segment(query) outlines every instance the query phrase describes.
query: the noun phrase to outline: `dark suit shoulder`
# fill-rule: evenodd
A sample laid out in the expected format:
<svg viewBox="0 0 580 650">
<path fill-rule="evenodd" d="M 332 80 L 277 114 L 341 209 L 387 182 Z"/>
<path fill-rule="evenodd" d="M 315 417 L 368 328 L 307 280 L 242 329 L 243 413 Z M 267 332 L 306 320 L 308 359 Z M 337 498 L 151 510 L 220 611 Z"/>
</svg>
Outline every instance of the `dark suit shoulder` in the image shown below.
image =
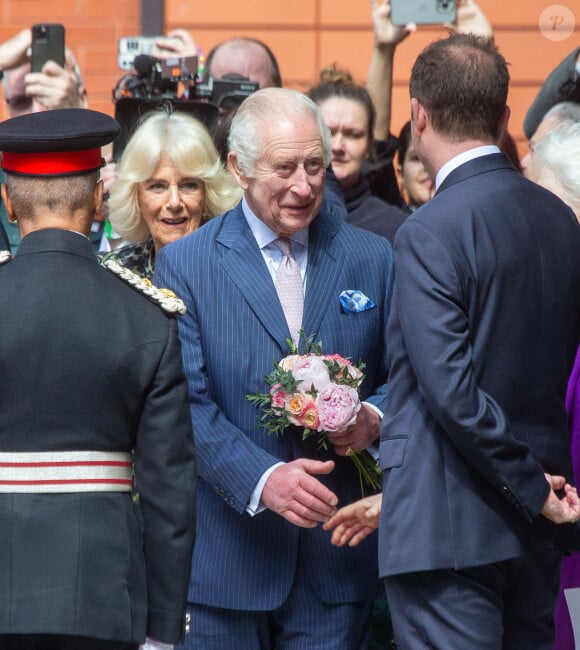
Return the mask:
<svg viewBox="0 0 580 650">
<path fill-rule="evenodd" d="M 481 222 L 486 219 L 494 219 L 500 221 L 513 218 L 515 214 L 528 214 L 532 216 L 544 213 L 548 206 L 563 214 L 571 212 L 561 200 L 552 193 L 524 177 L 511 166 L 496 166 L 493 159 L 498 160 L 499 156 L 488 156 L 466 163 L 452 172 L 432 199 L 419 208 L 407 218 L 401 228 L 419 222 L 434 230 L 450 225 L 455 228 L 471 220 Z"/>
</svg>

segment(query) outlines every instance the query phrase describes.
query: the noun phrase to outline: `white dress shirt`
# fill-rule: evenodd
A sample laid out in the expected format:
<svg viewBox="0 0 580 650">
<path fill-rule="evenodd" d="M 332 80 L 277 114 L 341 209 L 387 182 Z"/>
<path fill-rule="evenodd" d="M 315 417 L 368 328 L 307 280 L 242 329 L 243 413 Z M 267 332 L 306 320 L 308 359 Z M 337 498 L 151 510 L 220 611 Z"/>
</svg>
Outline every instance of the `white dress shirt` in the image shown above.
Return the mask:
<svg viewBox="0 0 580 650">
<path fill-rule="evenodd" d="M 448 175 L 455 169 L 467 162 L 476 158 L 496 153 L 500 153 L 500 149 L 495 145 L 485 145 L 467 150 L 449 160 L 448 162 L 444 164 L 436 175 L 435 184 L 436 191 Z"/>
</svg>

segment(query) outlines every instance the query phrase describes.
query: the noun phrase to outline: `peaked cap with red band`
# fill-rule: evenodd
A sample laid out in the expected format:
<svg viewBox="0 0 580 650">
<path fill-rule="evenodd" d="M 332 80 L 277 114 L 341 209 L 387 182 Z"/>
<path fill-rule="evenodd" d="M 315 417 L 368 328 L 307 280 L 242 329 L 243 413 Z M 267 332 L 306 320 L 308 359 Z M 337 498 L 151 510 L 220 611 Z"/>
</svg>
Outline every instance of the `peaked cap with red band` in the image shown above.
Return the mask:
<svg viewBox="0 0 580 650">
<path fill-rule="evenodd" d="M 88 109 L 71 109 L 49 110 L 25 115 L 9 119 L 0 123 L 0 149 L 2 156 L 0 165 L 5 172 L 20 175 L 49 177 L 81 174 L 98 169 L 102 166 L 101 147 L 112 142 L 119 135 L 120 125 L 116 120 L 106 114 Z"/>
</svg>

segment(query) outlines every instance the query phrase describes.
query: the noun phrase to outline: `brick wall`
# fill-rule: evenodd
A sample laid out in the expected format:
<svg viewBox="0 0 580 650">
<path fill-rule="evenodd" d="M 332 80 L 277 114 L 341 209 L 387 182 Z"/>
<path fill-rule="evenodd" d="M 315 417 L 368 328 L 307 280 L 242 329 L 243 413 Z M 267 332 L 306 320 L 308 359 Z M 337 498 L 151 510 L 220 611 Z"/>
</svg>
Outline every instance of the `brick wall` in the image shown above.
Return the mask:
<svg viewBox="0 0 580 650">
<path fill-rule="evenodd" d="M 295 0 L 288 2 L 264 0 L 165 0 L 165 30 L 181 26 L 189 30 L 205 53 L 217 42 L 234 35 L 246 35 L 259 38 L 270 46 L 279 60 L 285 86 L 303 90 L 316 83 L 319 68 L 334 62 L 349 70 L 359 82 L 364 82 L 372 45 L 372 33 L 370 19 L 370 0 Z M 138 34 L 141 0 L 0 0 L 0 39 L 5 39 L 36 21 L 65 23 L 67 43 L 76 54 L 88 88 L 90 107 L 112 114 L 111 90 L 121 75 L 116 59 L 118 37 Z M 512 113 L 510 131 L 525 151 L 522 124 L 525 112 L 546 75 L 563 57 L 580 44 L 580 7 L 577 0 L 559 1 L 576 15 L 576 31 L 563 41 L 550 41 L 538 29 L 538 17 L 551 3 L 547 0 L 513 0 L 501 3 L 496 0 L 478 0 L 494 28 L 497 42 L 509 62 L 512 79 L 510 102 Z M 408 117 L 407 79 L 414 57 L 427 42 L 445 34 L 443 28 L 423 27 L 398 47 L 395 63 L 393 115 L 393 131 L 397 131 Z M 7 117 L 3 106 L 1 118 Z"/>
<path fill-rule="evenodd" d="M 218 3 L 214 0 L 166 0 L 166 27 L 186 27 L 206 52 L 217 42 L 233 35 L 244 35 L 259 38 L 269 45 L 279 60 L 285 85 L 303 90 L 316 83 L 319 69 L 334 62 L 350 71 L 360 83 L 365 82 L 372 45 L 372 30 L 370 18 L 370 0 L 294 0 L 290 2 L 273 2 L 269 0 L 222 0 Z M 557 0 L 575 14 L 576 31 L 565 40 L 558 42 L 547 39 L 539 30 L 538 19 L 542 12 L 553 3 L 548 0 L 479 0 L 479 4 L 492 24 L 499 47 L 509 62 L 512 81 L 509 101 L 512 113 L 509 129 L 523 152 L 526 148 L 522 127 L 524 115 L 546 75 L 574 48 L 580 45 L 580 5 L 577 0 Z M 414 59 L 423 46 L 446 33 L 441 27 L 423 26 L 398 47 L 395 59 L 393 115 L 392 128 L 396 133 L 409 116 L 407 80 Z"/>
<path fill-rule="evenodd" d="M 140 20 L 140 0 L 42 0 L 0 0 L 0 38 L 2 42 L 36 22 L 59 22 L 65 25 L 65 40 L 77 59 L 89 92 L 89 107 L 111 114 L 115 113 L 111 98 L 112 89 L 122 73 L 117 66 L 117 40 L 122 36 L 139 34 Z M 8 115 L 4 104 L 2 104 L 0 119 L 5 119 Z"/>
</svg>

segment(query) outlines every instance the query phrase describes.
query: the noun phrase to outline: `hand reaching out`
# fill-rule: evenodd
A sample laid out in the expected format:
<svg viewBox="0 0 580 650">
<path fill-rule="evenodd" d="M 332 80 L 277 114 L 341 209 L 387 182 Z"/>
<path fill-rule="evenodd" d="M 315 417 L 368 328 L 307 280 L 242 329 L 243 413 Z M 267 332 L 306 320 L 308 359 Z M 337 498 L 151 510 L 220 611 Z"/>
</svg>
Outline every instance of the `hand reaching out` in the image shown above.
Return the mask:
<svg viewBox="0 0 580 650">
<path fill-rule="evenodd" d="M 568 523 L 574 523 L 580 520 L 580 499 L 575 488 L 566 482 L 564 477 L 545 474 L 546 479 L 550 485 L 551 490 L 541 512 L 544 517 L 557 524 Z M 559 498 L 555 491 L 564 489 L 564 496 Z"/>
<path fill-rule="evenodd" d="M 364 539 L 378 528 L 381 509 L 382 494 L 375 494 L 357 501 L 342 508 L 329 520 L 322 526 L 326 530 L 333 530 L 331 543 L 337 546 L 343 546 L 347 544 L 352 547 L 357 545 Z"/>
<path fill-rule="evenodd" d="M 300 458 L 279 466 L 271 473 L 266 482 L 262 493 L 261 500 L 264 505 L 297 526 L 311 528 L 315 527 L 318 523 L 326 521 L 335 514 L 338 501 L 337 496 L 312 475 L 317 474 L 329 474 L 334 468 L 334 462 L 330 461 L 324 462 L 304 458 Z"/>
</svg>

